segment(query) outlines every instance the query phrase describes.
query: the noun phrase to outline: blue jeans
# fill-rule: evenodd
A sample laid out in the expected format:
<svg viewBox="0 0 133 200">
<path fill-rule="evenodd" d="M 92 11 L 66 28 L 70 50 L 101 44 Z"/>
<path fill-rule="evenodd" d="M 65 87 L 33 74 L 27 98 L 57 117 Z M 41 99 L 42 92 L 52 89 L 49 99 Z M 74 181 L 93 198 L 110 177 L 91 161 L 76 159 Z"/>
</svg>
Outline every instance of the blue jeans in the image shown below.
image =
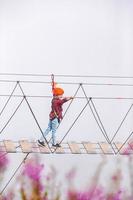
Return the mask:
<svg viewBox="0 0 133 200">
<path fill-rule="evenodd" d="M 48 127 L 47 128 L 43 134 L 40 139 L 40 141 L 44 141 L 44 137 L 46 137 L 51 130 L 52 132 L 52 144 L 54 144 L 55 146 L 56 142 L 56 134 L 55 136 L 57 128 L 59 124 L 58 119 L 56 118 L 52 120 L 49 120 Z"/>
</svg>

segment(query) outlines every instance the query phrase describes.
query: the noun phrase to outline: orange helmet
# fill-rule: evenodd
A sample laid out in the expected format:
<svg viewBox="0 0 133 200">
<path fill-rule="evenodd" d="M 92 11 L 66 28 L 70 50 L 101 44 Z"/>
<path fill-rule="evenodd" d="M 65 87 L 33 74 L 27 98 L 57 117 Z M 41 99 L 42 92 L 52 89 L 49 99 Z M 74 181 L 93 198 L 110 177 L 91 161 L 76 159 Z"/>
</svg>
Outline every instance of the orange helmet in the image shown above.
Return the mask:
<svg viewBox="0 0 133 200">
<path fill-rule="evenodd" d="M 53 91 L 53 95 L 57 96 L 62 95 L 64 94 L 64 90 L 61 88 L 54 88 Z"/>
</svg>

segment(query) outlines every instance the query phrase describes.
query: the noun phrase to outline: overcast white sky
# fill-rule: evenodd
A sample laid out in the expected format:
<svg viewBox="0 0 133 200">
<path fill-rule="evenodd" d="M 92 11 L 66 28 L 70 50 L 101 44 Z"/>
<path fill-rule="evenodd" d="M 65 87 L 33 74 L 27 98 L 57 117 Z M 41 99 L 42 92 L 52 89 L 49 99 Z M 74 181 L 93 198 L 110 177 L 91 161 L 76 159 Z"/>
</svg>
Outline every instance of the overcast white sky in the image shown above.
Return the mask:
<svg viewBox="0 0 133 200">
<path fill-rule="evenodd" d="M 104 0 L 56 0 L 22 0 L 24 1 L 16 0 L 0 0 L 0 60 L 1 72 L 43 73 L 74 74 L 93 74 L 97 75 L 101 74 L 122 75 L 131 75 L 132 70 L 133 57 L 132 59 L 133 45 L 132 35 L 133 33 L 133 4 L 132 0 L 112 0 L 108 1 Z"/>
<path fill-rule="evenodd" d="M 55 0 L 4 0 L 0 0 L 0 73 L 7 73 L 58 74 L 100 75 L 133 76 L 133 58 L 132 54 L 133 50 L 133 0 Z M 94 101 L 97 107 L 106 129 L 111 137 L 117 129 L 125 114 L 133 102 L 131 101 Z M 1 136 L 1 139 L 8 138 L 17 140 L 21 138 L 36 139 L 39 137 L 39 132 L 36 126 L 33 125 L 33 120 L 29 113 L 25 104 L 16 117 Z M 86 111 L 85 115 L 77 125 L 68 139 L 87 140 L 99 139 L 103 140 L 94 120 L 90 114 L 87 122 L 86 117 L 90 111 Z M 132 97 L 132 87 L 89 87 L 85 87 L 88 96 L 124 96 Z M 49 99 L 36 99 L 38 100 L 29 99 L 32 106 L 43 129 L 47 126 L 48 114 L 50 107 L 50 103 Z M 81 108 L 84 102 L 76 100 L 59 132 L 61 134 L 67 130 L 75 116 L 74 113 Z M 27 94 L 49 95 L 50 89 L 48 85 L 22 85 Z M 132 113 L 131 113 L 126 124 L 121 131 L 120 139 L 125 139 L 132 129 L 131 123 Z M 1 128 L 10 115 L 10 109 L 17 105 L 19 100 L 14 99 L 10 104 L 5 115 L 1 121 Z M 10 94 L 15 84 L 1 84 L 0 87 L 2 94 Z M 66 95 L 73 95 L 78 86 L 64 85 Z M 99 81 L 103 82 L 116 82 L 113 80 L 81 79 L 76 82 L 95 82 Z M 5 99 L 1 97 L 1 102 L 0 109 L 4 105 Z M 125 80 L 124 83 L 133 83 L 133 80 Z M 13 76 L 13 80 L 19 80 L 20 77 Z M 8 76 L 0 76 L 1 79 L 8 79 Z M 68 78 L 63 81 L 77 81 Z M 71 159 L 72 166 L 76 158 Z M 86 162 L 86 158 L 84 158 L 82 163 Z M 84 94 L 79 91 L 79 96 Z M 39 79 L 46 81 L 44 77 Z M 17 94 L 21 92 L 18 89 Z M 89 157 L 88 165 L 91 159 Z M 82 170 L 85 164 L 82 164 Z M 22 124 L 26 124 L 25 128 Z M 24 116 L 26 113 L 26 119 Z"/>
</svg>

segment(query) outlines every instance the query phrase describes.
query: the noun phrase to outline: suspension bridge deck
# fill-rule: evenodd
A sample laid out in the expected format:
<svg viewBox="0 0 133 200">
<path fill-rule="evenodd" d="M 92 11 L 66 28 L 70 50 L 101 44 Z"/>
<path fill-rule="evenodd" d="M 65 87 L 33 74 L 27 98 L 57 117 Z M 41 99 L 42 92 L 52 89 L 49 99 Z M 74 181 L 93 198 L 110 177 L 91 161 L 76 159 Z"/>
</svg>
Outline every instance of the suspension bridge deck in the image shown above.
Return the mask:
<svg viewBox="0 0 133 200">
<path fill-rule="evenodd" d="M 128 147 L 129 144 L 127 143 L 123 145 L 123 143 L 119 142 L 114 142 L 111 144 L 106 143 L 108 142 L 94 142 L 94 143 L 87 141 L 89 142 L 82 142 L 78 143 L 76 142 L 72 142 L 62 143 L 61 146 L 62 147 L 56 148 L 51 147 L 51 145 L 47 145 L 44 147 L 38 145 L 37 141 L 34 141 L 22 140 L 15 142 L 17 141 L 7 140 L 2 140 L 4 141 L 0 141 L 0 150 L 1 152 L 14 153 L 35 153 L 48 154 L 52 153 L 59 154 L 109 154 L 107 155 L 123 154 L 124 156 L 127 147 Z M 132 149 L 130 150 L 131 152 L 129 153 L 132 153 Z"/>
</svg>

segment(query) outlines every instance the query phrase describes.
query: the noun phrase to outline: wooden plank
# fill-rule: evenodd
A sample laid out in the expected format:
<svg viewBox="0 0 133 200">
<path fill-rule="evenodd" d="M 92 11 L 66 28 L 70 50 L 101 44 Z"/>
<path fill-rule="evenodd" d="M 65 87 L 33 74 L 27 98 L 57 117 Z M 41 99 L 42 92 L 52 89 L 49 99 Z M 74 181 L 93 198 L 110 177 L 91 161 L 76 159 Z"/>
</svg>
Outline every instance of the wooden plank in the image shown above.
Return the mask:
<svg viewBox="0 0 133 200">
<path fill-rule="evenodd" d="M 20 140 L 19 142 L 23 153 L 28 153 L 32 152 L 32 144 L 27 140 Z"/>
<path fill-rule="evenodd" d="M 99 144 L 99 145 L 103 153 L 107 154 L 108 153 L 112 153 L 112 149 L 111 151 L 110 146 L 107 142 L 102 142 L 100 143 Z"/>
<path fill-rule="evenodd" d="M 0 141 L 0 152 L 6 152 L 6 149 L 4 144 L 3 141 Z"/>
<path fill-rule="evenodd" d="M 55 147 L 53 148 L 52 146 L 52 152 L 59 153 L 65 153 L 64 149 L 61 147 L 57 147 L 59 148 Z"/>
<path fill-rule="evenodd" d="M 16 152 L 16 148 L 14 142 L 10 140 L 5 140 L 3 141 L 6 151 L 11 153 L 12 151 L 12 153 Z"/>
<path fill-rule="evenodd" d="M 45 147 L 39 146 L 40 152 L 43 153 L 49 154 L 50 152 L 50 148 L 49 150 L 48 146 L 43 146 Z"/>
<path fill-rule="evenodd" d="M 40 153 L 40 149 L 39 148 L 38 143 L 33 141 L 32 143 L 31 141 L 32 151 L 34 153 Z"/>
<path fill-rule="evenodd" d="M 82 143 L 88 154 L 89 153 L 96 153 L 95 145 L 96 146 L 94 143 L 88 142 L 84 142 Z"/>
<path fill-rule="evenodd" d="M 115 145 L 117 149 L 117 152 L 115 153 L 123 153 L 123 148 L 124 146 L 122 142 L 114 142 Z"/>
<path fill-rule="evenodd" d="M 68 145 L 72 153 L 77 154 L 81 154 L 80 148 L 79 147 L 77 143 L 75 142 L 68 142 Z"/>
</svg>

